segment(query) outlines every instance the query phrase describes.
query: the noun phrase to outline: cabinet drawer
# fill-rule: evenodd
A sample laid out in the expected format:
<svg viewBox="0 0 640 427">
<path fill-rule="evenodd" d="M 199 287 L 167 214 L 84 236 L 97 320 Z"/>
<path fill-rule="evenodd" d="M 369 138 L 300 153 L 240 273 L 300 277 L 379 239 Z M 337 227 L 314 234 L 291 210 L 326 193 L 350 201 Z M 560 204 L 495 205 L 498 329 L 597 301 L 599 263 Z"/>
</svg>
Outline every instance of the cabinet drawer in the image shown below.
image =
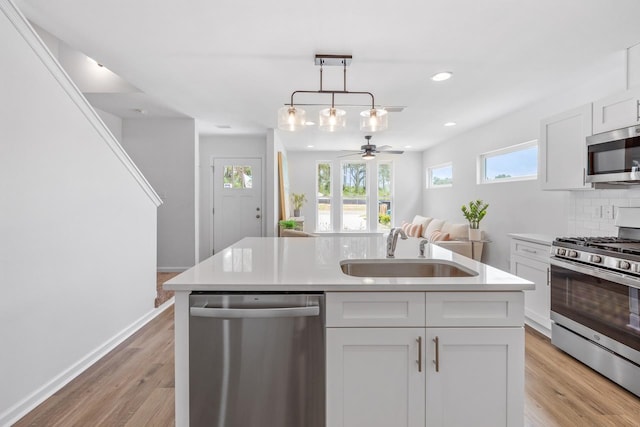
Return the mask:
<svg viewBox="0 0 640 427">
<path fill-rule="evenodd" d="M 456 327 L 460 326 L 477 327 L 492 326 L 496 327 L 523 326 L 524 322 L 524 297 L 523 292 L 463 292 L 457 293 L 450 292 L 446 293 L 426 293 L 426 327 Z"/>
<path fill-rule="evenodd" d="M 379 292 L 373 293 L 364 292 L 346 293 L 326 293 L 326 327 L 351 327 L 355 326 L 366 327 L 383 327 L 387 326 L 396 327 L 425 327 L 425 294 L 421 292 Z"/>
<path fill-rule="evenodd" d="M 524 257 L 538 260 L 544 262 L 548 262 L 550 255 L 550 246 L 545 245 L 521 240 L 513 239 L 511 242 L 511 255 L 519 255 Z"/>
</svg>

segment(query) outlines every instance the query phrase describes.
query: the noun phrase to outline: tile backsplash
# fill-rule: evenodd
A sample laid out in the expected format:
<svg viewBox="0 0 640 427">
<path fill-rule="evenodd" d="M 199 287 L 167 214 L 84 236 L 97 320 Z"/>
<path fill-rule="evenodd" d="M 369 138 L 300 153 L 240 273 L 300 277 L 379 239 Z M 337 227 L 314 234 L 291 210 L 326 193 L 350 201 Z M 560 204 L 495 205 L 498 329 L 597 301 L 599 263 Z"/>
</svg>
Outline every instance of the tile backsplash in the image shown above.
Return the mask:
<svg viewBox="0 0 640 427">
<path fill-rule="evenodd" d="M 573 236 L 614 236 L 618 234 L 618 229 L 614 225 L 614 220 L 618 207 L 640 207 L 640 189 L 635 189 L 616 190 L 608 190 L 574 191 L 570 192 L 569 207 L 568 230 L 568 235 Z"/>
</svg>

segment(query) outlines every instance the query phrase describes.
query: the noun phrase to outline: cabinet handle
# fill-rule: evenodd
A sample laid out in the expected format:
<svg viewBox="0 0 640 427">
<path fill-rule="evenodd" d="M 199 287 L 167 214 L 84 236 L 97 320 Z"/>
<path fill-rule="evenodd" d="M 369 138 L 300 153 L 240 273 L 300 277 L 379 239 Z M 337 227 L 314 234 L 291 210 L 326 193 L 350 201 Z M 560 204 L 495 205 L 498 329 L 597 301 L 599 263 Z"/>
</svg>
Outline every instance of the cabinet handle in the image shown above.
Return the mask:
<svg viewBox="0 0 640 427">
<path fill-rule="evenodd" d="M 439 338 L 437 335 L 433 340 L 435 344 L 435 361 L 434 359 L 435 367 L 435 371 L 438 372 L 439 372 Z"/>
<path fill-rule="evenodd" d="M 586 168 L 583 168 L 583 186 L 586 186 Z"/>
<path fill-rule="evenodd" d="M 637 121 L 640 121 L 640 100 L 637 100 L 636 110 L 637 112 L 636 117 L 637 115 Z"/>
<path fill-rule="evenodd" d="M 550 286 L 551 278 L 551 276 L 550 267 L 547 267 L 547 286 Z"/>
<path fill-rule="evenodd" d="M 533 254 L 537 254 L 537 251 L 535 250 L 533 250 L 525 248 L 521 248 L 522 251 L 525 252 Z"/>
<path fill-rule="evenodd" d="M 422 337 L 420 336 L 416 339 L 418 346 L 418 358 L 417 362 L 418 366 L 418 372 L 422 372 Z"/>
</svg>

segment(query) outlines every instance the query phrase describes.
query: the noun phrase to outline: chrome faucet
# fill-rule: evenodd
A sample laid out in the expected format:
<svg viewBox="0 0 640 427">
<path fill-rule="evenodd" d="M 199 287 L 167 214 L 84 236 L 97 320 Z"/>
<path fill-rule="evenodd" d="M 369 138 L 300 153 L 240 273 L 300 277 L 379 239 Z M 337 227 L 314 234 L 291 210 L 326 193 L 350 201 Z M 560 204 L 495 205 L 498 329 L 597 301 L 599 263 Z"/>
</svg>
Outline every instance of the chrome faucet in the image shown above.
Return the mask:
<svg viewBox="0 0 640 427">
<path fill-rule="evenodd" d="M 420 258 L 424 258 L 425 257 L 424 252 L 425 254 L 425 245 L 429 243 L 430 242 L 426 239 L 424 239 L 420 241 L 419 246 L 419 256 Z"/>
<path fill-rule="evenodd" d="M 391 229 L 387 238 L 387 253 L 386 258 L 394 258 L 394 255 L 397 242 L 398 235 L 399 233 L 403 240 L 407 240 L 407 235 L 402 229 L 398 227 L 391 228 Z"/>
</svg>

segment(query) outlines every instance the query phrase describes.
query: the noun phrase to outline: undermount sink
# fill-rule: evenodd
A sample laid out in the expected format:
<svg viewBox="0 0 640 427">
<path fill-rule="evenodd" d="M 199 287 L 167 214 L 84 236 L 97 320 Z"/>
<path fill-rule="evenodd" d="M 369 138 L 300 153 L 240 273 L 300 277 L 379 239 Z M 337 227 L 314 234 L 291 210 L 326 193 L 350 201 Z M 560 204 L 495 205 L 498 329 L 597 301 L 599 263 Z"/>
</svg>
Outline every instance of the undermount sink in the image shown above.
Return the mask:
<svg viewBox="0 0 640 427">
<path fill-rule="evenodd" d="M 476 276 L 479 274 L 471 270 L 456 263 L 448 261 L 424 259 L 352 259 L 340 261 L 341 270 L 347 275 L 359 277 L 467 277 Z"/>
</svg>

